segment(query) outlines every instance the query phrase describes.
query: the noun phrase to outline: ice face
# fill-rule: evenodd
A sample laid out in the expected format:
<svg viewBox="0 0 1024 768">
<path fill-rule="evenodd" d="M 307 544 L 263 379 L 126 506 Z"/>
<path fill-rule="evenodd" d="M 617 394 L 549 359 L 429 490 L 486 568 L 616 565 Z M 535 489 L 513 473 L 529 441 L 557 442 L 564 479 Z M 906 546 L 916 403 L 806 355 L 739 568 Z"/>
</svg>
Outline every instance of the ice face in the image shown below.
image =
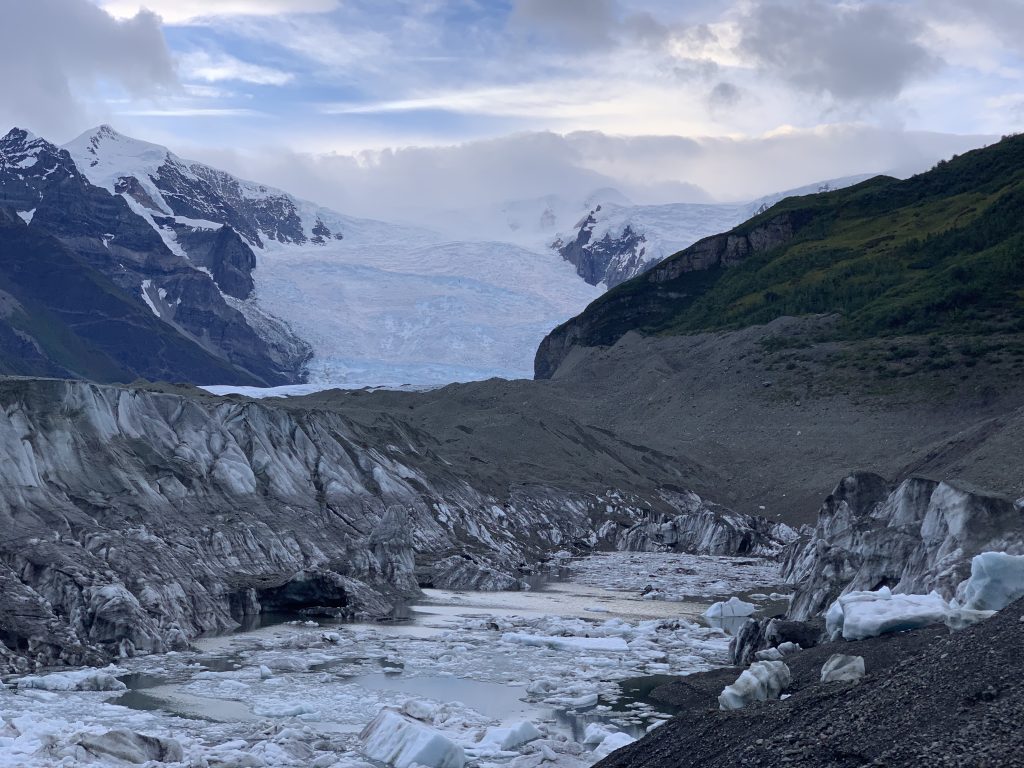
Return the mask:
<svg viewBox="0 0 1024 768">
<path fill-rule="evenodd" d="M 1024 556 L 1016 556 L 1001 552 L 985 552 L 972 558 L 970 578 L 958 588 L 958 594 L 962 599 L 965 608 L 976 610 L 1000 610 L 1024 595 Z"/>
<path fill-rule="evenodd" d="M 859 640 L 887 633 L 909 630 L 943 622 L 949 612 L 949 605 L 936 591 L 926 595 L 897 595 L 884 587 L 877 591 L 852 592 L 839 598 L 826 612 L 826 630 L 833 639 Z"/>
</svg>

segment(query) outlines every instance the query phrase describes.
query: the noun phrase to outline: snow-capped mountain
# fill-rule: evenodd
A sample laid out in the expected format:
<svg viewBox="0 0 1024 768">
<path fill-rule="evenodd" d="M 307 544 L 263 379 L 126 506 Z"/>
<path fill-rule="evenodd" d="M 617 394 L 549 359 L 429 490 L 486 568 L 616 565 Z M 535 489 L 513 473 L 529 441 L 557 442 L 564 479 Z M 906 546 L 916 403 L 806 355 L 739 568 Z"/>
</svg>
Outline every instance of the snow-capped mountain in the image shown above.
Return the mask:
<svg viewBox="0 0 1024 768">
<path fill-rule="evenodd" d="M 532 247 L 488 240 L 454 241 L 430 230 L 344 216 L 267 186 L 245 181 L 200 163 L 183 160 L 164 147 L 125 137 L 105 125 L 65 145 L 80 169 L 95 184 L 123 197 L 135 213 L 147 220 L 169 248 L 211 272 L 229 302 L 247 317 L 251 325 L 280 345 L 292 333 L 311 345 L 310 378 L 318 386 L 428 385 L 494 376 L 529 376 L 534 348 L 549 329 L 581 310 L 601 292 L 575 277 L 572 267 L 543 246 L 543 237 Z M 250 271 L 242 248 L 233 261 L 210 263 L 210 244 L 228 228 L 252 254 Z M 251 273 L 251 286 L 242 278 Z"/>
<path fill-rule="evenodd" d="M 167 247 L 146 220 L 137 216 L 122 198 L 92 184 L 82 175 L 68 152 L 17 127 L 0 139 L 0 370 L 10 373 L 76 376 L 109 381 L 129 381 L 137 377 L 192 381 L 219 379 L 239 384 L 276 385 L 297 381 L 301 362 L 280 354 L 255 332 L 240 312 L 229 306 L 210 273 Z M 226 230 L 211 240 L 208 250 L 211 263 L 236 264 L 245 271 L 244 244 Z"/>
<path fill-rule="evenodd" d="M 852 185 L 869 177 L 865 175 L 832 180 L 766 196 L 750 202 L 705 204 L 688 203 L 638 206 L 599 194 L 591 197 L 594 203 L 572 228 L 555 237 L 552 246 L 577 272 L 587 283 L 611 288 L 645 271 L 662 260 L 701 239 L 730 229 L 784 198 Z"/>
</svg>

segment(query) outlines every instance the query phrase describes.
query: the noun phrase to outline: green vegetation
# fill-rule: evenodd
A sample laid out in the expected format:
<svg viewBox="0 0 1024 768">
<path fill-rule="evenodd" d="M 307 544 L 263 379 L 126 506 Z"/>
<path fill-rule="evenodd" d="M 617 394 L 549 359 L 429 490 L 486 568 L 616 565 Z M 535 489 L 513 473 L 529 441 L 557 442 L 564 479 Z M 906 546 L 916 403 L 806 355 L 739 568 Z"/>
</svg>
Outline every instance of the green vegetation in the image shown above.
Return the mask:
<svg viewBox="0 0 1024 768">
<path fill-rule="evenodd" d="M 902 182 L 881 176 L 850 188 L 828 193 L 787 199 L 732 231 L 744 236 L 785 215 L 792 224 L 796 236 L 787 243 L 749 258 L 735 267 L 706 273 L 688 272 L 671 281 L 655 282 L 642 276 L 613 290 L 586 311 L 610 316 L 590 319 L 591 327 L 601 326 L 604 339 L 633 329 L 648 333 L 682 333 L 760 325 L 782 316 L 838 314 L 832 339 L 858 339 L 924 334 L 966 334 L 1024 332 L 1024 136 L 1008 137 L 994 145 L 939 164 L 931 171 Z M 625 313 L 622 308 L 628 301 L 644 311 Z M 687 257 L 685 251 L 666 262 Z"/>
</svg>

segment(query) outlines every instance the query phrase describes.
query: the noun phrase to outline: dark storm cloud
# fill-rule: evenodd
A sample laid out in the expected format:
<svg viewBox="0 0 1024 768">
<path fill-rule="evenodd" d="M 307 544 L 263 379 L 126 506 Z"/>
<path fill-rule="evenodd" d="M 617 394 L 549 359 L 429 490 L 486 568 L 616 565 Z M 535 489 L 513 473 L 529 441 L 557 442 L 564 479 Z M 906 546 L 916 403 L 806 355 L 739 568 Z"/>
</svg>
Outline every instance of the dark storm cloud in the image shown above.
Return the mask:
<svg viewBox="0 0 1024 768">
<path fill-rule="evenodd" d="M 841 5 L 821 0 L 798 0 L 794 2 L 763 0 L 754 5 L 741 22 L 740 51 L 769 73 L 804 91 L 830 95 L 839 100 L 867 102 L 897 97 L 911 80 L 937 69 L 940 61 L 916 40 L 922 31 L 919 24 L 903 14 L 898 6 L 875 3 Z"/>
<path fill-rule="evenodd" d="M 28 2 L 5 3 L 4 12 L 5 39 L 0 49 L 0 69 L 5 73 L 0 91 L 0 134 L 14 123 L 47 135 L 81 127 L 83 117 L 79 94 L 113 86 L 137 98 L 176 84 L 175 70 L 157 17 L 149 13 L 140 13 L 132 19 L 117 21 L 87 0 L 32 0 Z"/>
<path fill-rule="evenodd" d="M 716 84 L 709 93 L 707 98 L 709 107 L 714 111 L 729 109 L 737 105 L 740 101 L 742 97 L 742 93 L 737 86 L 729 82 L 723 81 Z"/>
</svg>

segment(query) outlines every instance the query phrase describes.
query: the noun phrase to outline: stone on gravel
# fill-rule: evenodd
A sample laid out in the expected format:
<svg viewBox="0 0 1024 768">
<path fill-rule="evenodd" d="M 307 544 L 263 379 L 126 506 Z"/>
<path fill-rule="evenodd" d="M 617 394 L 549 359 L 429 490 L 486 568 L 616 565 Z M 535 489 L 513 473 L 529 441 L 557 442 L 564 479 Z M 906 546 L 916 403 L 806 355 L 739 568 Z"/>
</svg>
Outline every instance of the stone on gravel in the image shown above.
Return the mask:
<svg viewBox="0 0 1024 768">
<path fill-rule="evenodd" d="M 865 675 L 865 662 L 863 656 L 854 656 L 842 654 L 834 654 L 824 664 L 821 671 L 821 683 L 838 682 L 850 682 L 858 680 Z"/>
</svg>

